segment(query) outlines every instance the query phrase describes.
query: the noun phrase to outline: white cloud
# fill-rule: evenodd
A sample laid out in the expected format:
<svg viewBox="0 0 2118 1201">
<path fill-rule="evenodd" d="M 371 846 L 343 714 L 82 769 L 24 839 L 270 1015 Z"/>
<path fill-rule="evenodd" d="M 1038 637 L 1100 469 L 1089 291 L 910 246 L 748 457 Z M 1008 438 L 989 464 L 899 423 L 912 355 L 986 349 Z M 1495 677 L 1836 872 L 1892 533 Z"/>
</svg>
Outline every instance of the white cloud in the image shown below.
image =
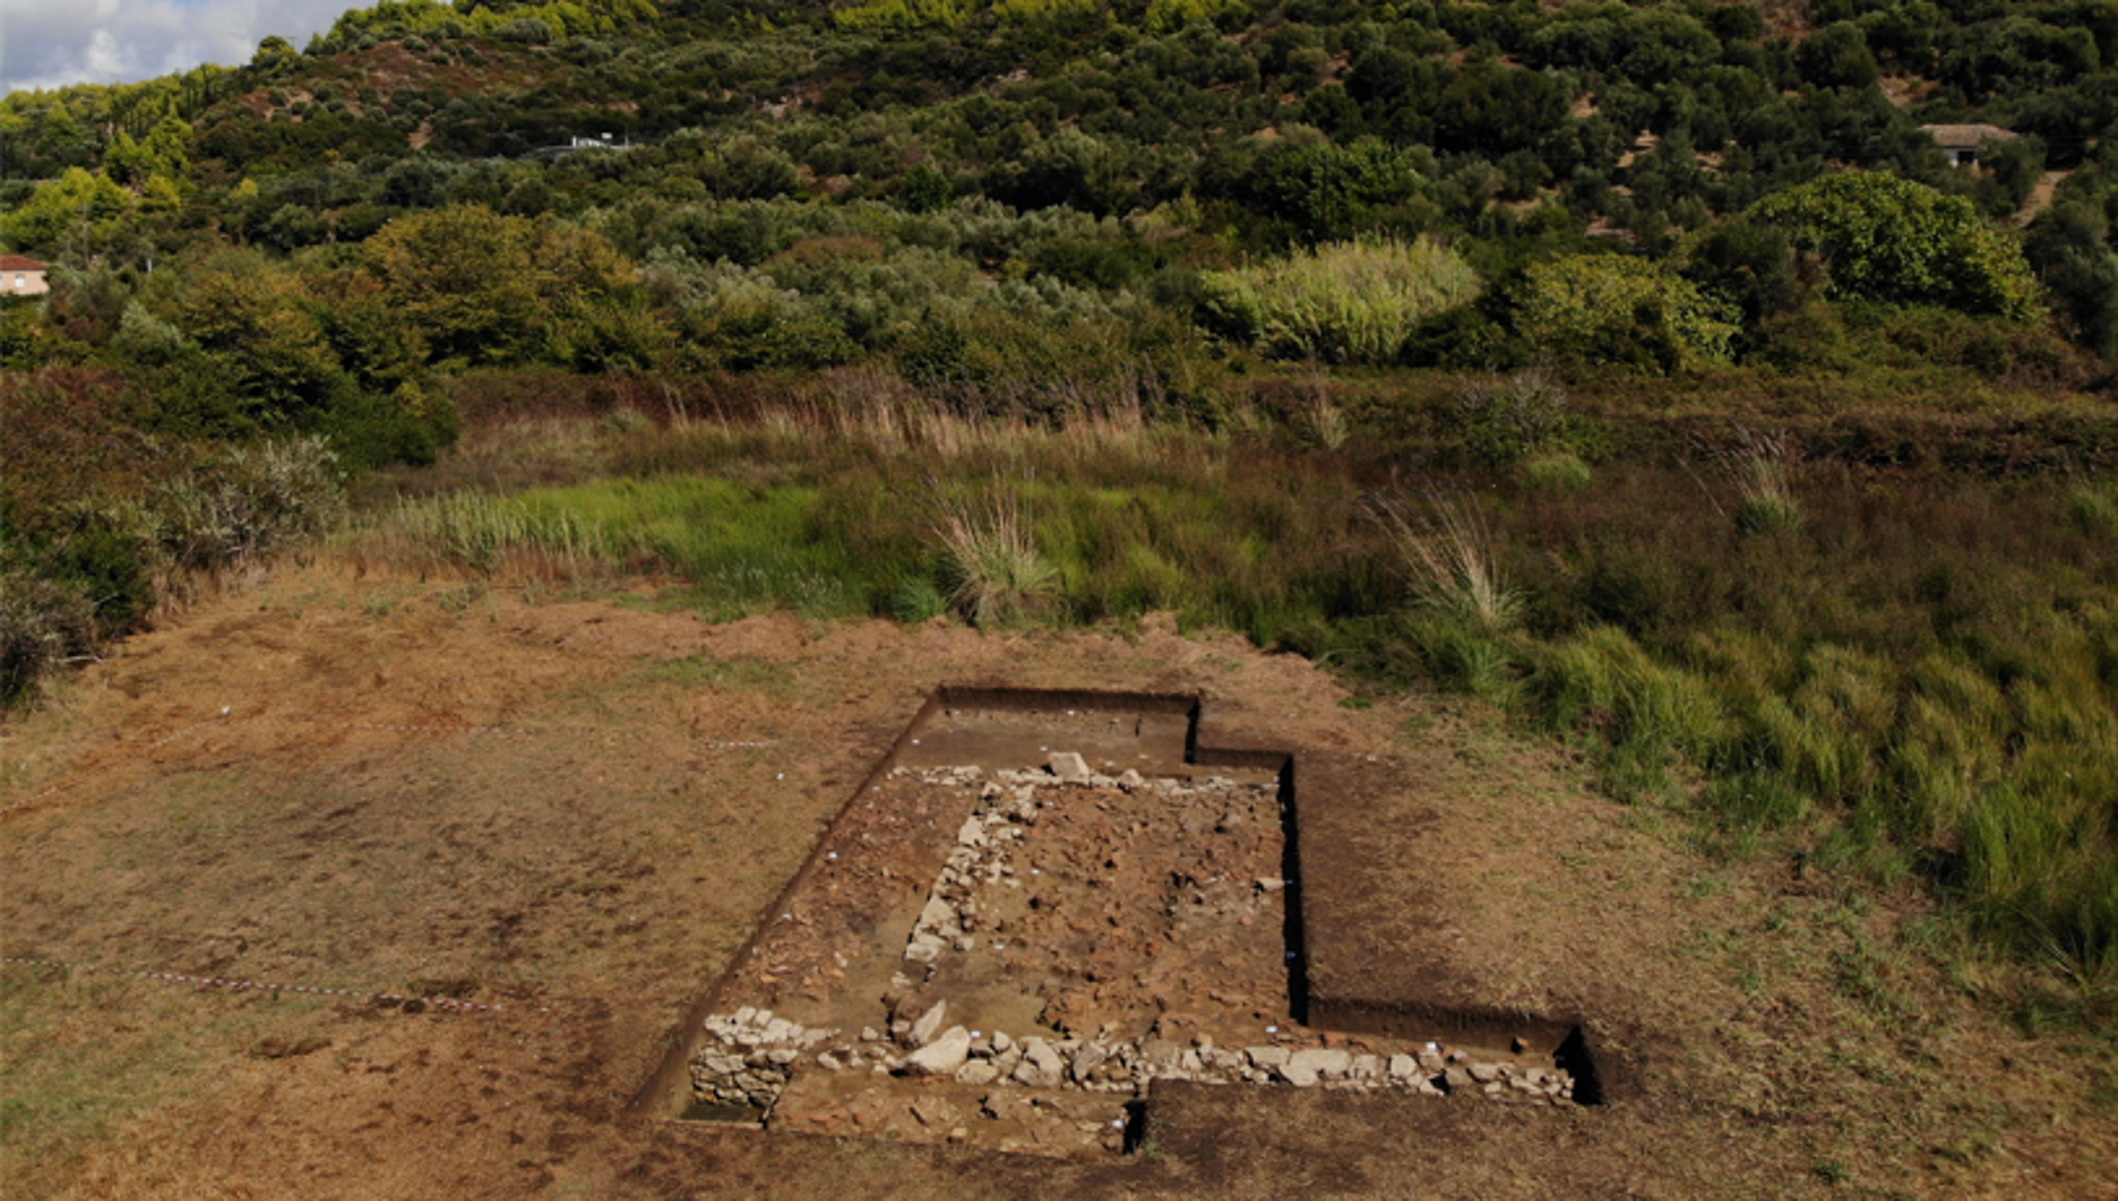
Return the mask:
<svg viewBox="0 0 2118 1201">
<path fill-rule="evenodd" d="M 312 34 L 325 31 L 354 0 L 17 0 L 0 0 L 0 90 L 50 89 L 76 83 L 130 82 L 188 69 L 206 61 L 232 66 L 248 62 L 262 38 L 278 34 L 301 48 Z"/>
</svg>

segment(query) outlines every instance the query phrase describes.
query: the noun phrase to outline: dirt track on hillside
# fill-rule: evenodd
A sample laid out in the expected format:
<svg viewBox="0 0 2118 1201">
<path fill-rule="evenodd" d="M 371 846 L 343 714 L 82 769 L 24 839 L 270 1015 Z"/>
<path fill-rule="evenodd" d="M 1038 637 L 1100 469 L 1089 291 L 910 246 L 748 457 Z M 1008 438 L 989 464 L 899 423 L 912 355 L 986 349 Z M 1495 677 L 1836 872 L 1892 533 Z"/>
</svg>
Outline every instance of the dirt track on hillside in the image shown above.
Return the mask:
<svg viewBox="0 0 2118 1201">
<path fill-rule="evenodd" d="M 1349 710 L 1340 685 L 1305 662 L 1149 622 L 1141 629 L 1056 636 L 762 617 L 717 627 L 643 603 L 541 602 L 467 583 L 376 580 L 320 567 L 209 600 L 82 674 L 49 708 L 6 729 L 0 952 L 17 960 L 0 975 L 9 1197 L 440 1197 L 1172 1195 L 1691 1196 L 1826 1193 L 1836 1178 L 1883 1195 L 2093 1196 L 2112 1188 L 2113 1111 L 2091 1099 L 2102 1069 L 1985 1022 L 1926 966 L 1897 959 L 1866 968 L 1897 1007 L 1840 986 L 1836 965 L 1916 910 L 1854 911 L 1776 868 L 1729 870 L 1687 853 L 1671 817 L 1597 799 L 1566 760 L 1418 697 Z M 1635 1098 L 1594 1112 L 1434 1109 L 1408 1129 L 1405 1111 L 1358 1097 L 1173 1087 L 1158 1102 L 1153 1154 L 1080 1165 L 854 1138 L 771 1139 L 690 1124 L 618 1120 L 691 1001 L 722 972 L 845 799 L 933 688 L 945 681 L 1197 693 L 1226 720 L 1300 746 L 1388 761 L 1369 837 L 1405 871 L 1367 884 L 1381 956 L 1404 943 L 1508 1003 L 1592 1011 L 1638 1074 Z M 1398 931 L 1409 913 L 1448 916 Z"/>
</svg>

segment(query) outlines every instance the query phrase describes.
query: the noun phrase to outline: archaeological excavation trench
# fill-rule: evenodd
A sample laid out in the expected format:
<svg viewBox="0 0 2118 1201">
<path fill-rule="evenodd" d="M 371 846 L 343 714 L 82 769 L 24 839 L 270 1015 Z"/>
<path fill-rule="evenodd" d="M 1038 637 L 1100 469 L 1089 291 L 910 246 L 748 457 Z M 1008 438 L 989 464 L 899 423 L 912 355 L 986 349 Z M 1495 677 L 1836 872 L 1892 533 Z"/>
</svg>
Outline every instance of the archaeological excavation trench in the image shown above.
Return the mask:
<svg viewBox="0 0 2118 1201">
<path fill-rule="evenodd" d="M 1074 1157 L 1124 1152 L 1142 1137 L 1158 1079 L 1255 1088 L 1310 1088 L 1383 1094 L 1410 1105 L 1488 1103 L 1551 1107 L 1598 1103 L 1601 1091 L 1577 1021 L 1434 1006 L 1417 997 L 1312 998 L 1304 949 L 1332 915 L 1305 897 L 1304 872 L 1331 872 L 1331 846 L 1302 843 L 1294 753 L 1210 746 L 1196 698 L 1164 695 L 949 688 L 934 695 L 846 807 L 724 977 L 695 1006 L 679 1044 L 635 1102 L 635 1111 L 752 1125 L 771 1132 L 833 1133 Z"/>
</svg>

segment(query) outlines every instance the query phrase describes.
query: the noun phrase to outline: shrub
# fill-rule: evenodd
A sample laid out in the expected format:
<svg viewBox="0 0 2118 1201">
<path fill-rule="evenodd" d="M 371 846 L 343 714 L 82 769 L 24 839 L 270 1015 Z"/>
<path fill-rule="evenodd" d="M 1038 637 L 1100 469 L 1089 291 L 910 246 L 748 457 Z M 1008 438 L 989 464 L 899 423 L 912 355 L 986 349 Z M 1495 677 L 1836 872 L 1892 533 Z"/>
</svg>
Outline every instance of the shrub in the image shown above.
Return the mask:
<svg viewBox="0 0 2118 1201">
<path fill-rule="evenodd" d="M 1797 250 L 1819 257 L 1828 269 L 1831 295 L 1903 304 L 1930 304 L 2027 321 L 2038 314 L 2040 288 L 2019 246 L 1983 218 L 1968 198 L 1948 196 L 1930 187 L 1892 176 L 1860 171 L 1834 173 L 1765 197 L 1748 210 L 1751 221 L 1784 229 Z"/>
<path fill-rule="evenodd" d="M 1648 261 L 1605 254 L 1576 254 L 1540 262 L 1528 268 L 1517 294 L 1516 329 L 1526 340 L 1555 357 L 1587 363 L 1614 364 L 1663 373 L 1694 369 L 1727 360 L 1736 327 L 1727 305 L 1710 298 L 1691 282 Z"/>
<path fill-rule="evenodd" d="M 1443 411 L 1449 425 L 1440 438 L 1445 446 L 1474 461 L 1488 465 L 1502 465 L 1518 461 L 1526 455 L 1563 446 L 1575 436 L 1576 425 L 1565 390 L 1548 371 L 1530 369 L 1504 376 L 1471 381 L 1457 390 Z"/>
<path fill-rule="evenodd" d="M 287 545 L 319 534 L 338 516 L 343 502 L 336 455 L 323 438 L 311 436 L 269 441 L 229 450 L 163 486 L 153 501 L 163 546 L 177 566 L 209 571 L 273 553 Z"/>
<path fill-rule="evenodd" d="M 2118 538 L 2118 483 L 2108 482 L 2101 484 L 2085 481 L 2073 485 L 2068 497 L 2068 514 L 2083 530 Z"/>
<path fill-rule="evenodd" d="M 1589 487 L 1592 481 L 1591 469 L 1581 458 L 1567 451 L 1554 451 L 1533 456 L 1523 464 L 1524 477 L 1529 486 L 1540 491 L 1556 493 L 1579 492 Z"/>
<path fill-rule="evenodd" d="M 1205 316 L 1218 332 L 1275 357 L 1320 360 L 1337 363 L 1388 364 L 1396 361 L 1422 320 L 1475 299 L 1480 287 L 1477 276 L 1459 254 L 1423 237 L 1413 242 L 1383 241 L 1332 244 L 1271 263 L 1224 272 L 1207 272 L 1200 277 L 1206 293 Z"/>
<path fill-rule="evenodd" d="M 79 591 L 29 573 L 11 570 L 0 574 L 0 708 L 12 707 L 29 700 L 40 681 L 71 657 L 91 651 L 96 631 L 94 601 Z"/>
</svg>

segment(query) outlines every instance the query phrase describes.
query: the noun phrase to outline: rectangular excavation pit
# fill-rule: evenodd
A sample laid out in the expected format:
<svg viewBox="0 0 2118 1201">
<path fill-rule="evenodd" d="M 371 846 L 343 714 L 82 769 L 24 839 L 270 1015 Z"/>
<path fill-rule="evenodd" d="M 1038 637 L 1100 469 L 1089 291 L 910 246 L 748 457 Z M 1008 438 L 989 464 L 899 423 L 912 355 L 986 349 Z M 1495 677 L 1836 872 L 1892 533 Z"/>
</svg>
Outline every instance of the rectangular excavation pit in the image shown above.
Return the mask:
<svg viewBox="0 0 2118 1201">
<path fill-rule="evenodd" d="M 1335 1029 L 1311 1027 L 1304 965 L 1300 862 L 1293 754 L 1202 746 L 1198 698 L 1169 695 L 947 688 L 932 698 L 848 805 L 730 969 L 695 1009 L 684 1043 L 636 1100 L 635 1110 L 758 1123 L 768 1130 L 862 1135 L 1063 1156 L 1098 1156 L 1125 1149 L 1144 1119 L 1148 1083 L 1158 1078 L 1423 1096 L 1468 1095 L 1542 1106 L 1592 1101 L 1593 1075 L 1578 1029 L 1552 1021 L 1468 1022 L 1433 1013 L 1330 1013 Z"/>
</svg>

